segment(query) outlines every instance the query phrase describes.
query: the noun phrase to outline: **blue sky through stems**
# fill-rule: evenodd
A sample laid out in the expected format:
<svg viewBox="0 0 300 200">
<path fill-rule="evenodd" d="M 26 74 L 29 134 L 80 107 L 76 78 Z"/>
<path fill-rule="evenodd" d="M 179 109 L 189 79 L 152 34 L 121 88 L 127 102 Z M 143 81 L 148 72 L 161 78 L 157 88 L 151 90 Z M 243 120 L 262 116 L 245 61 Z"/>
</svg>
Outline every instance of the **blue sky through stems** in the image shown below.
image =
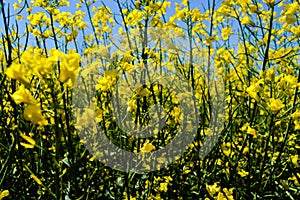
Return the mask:
<svg viewBox="0 0 300 200">
<path fill-rule="evenodd" d="M 18 0 L 13 0 L 11 1 L 5 1 L 4 8 L 7 14 L 9 9 L 11 18 L 10 19 L 10 28 L 16 30 L 18 24 L 18 30 L 21 35 L 25 30 L 29 22 L 26 18 L 27 18 L 28 14 L 24 9 L 22 12 L 18 13 L 20 9 L 14 10 L 14 3 L 18 3 Z M 113 35 L 118 35 L 118 30 L 122 25 L 122 17 L 121 19 L 119 8 L 116 0 L 100 0 L 96 2 L 91 5 L 96 7 L 106 5 L 112 12 L 116 20 L 120 25 L 116 24 L 112 31 Z M 229 24 L 222 24 L 223 27 L 230 26 L 234 34 L 230 36 L 229 40 L 224 42 L 228 43 L 231 48 L 237 50 L 238 34 L 240 33 L 240 29 L 236 20 L 230 20 Z M 212 6 L 213 0 L 204 1 L 198 0 L 189 0 L 190 6 L 192 8 L 199 8 L 202 14 L 208 9 L 209 5 Z M 70 6 L 66 6 L 60 7 L 60 12 L 67 11 L 73 14 L 77 11 L 76 5 L 79 1 L 70 0 Z M 86 5 L 82 5 L 79 9 L 86 13 L 84 20 L 87 24 L 87 28 L 84 30 L 86 35 L 92 33 L 92 28 L 89 22 Z M 166 20 L 175 13 L 175 4 L 183 2 L 181 0 L 172 0 L 170 8 L 168 8 L 165 16 Z M 84 40 L 83 39 L 82 31 L 78 31 L 79 35 L 76 40 L 78 47 L 80 51 L 79 53 L 83 53 Z M 134 8 L 133 1 L 119 0 L 123 8 L 129 7 Z M 36 40 L 34 36 L 30 33 L 28 44 L 30 46 L 37 46 Z M 54 48 L 54 40 L 49 38 L 45 40 L 47 49 Z M 71 42 L 61 50 L 64 51 L 71 48 L 75 48 L 74 42 Z M 4 27 L 2 15 L 1 14 L 0 29 L 3 34 L 4 32 Z M 22 15 L 25 19 L 16 22 L 15 18 L 18 14 Z M 32 13 L 43 11 L 43 9 L 37 7 L 33 7 Z M 283 8 L 275 7 L 276 15 L 277 17 Z M 220 6 L 223 1 L 221 0 L 216 0 L 216 9 Z M 20 44 L 25 44 L 25 36 L 20 39 Z M 207 25 L 207 29 L 208 31 L 211 22 L 207 21 L 203 23 Z M 22 7 L 26 1 L 23 0 L 20 4 Z M 185 25 L 179 22 L 179 26 L 184 27 Z M 218 35 L 221 35 L 221 30 L 218 30 Z M 223 46 L 222 43 L 216 46 Z M 62 43 L 64 43 L 64 38 L 62 38 Z M 30 0 L 26 0 L 30 4 Z M 257 1 L 262 3 L 262 0 Z M 265 7 L 266 9 L 266 4 L 263 4 Z M 25 4 L 25 8 L 27 7 Z"/>
<path fill-rule="evenodd" d="M 24 32 L 26 28 L 26 24 L 29 23 L 27 19 L 28 14 L 25 10 L 27 6 L 23 4 L 26 2 L 23 0 L 20 4 L 21 7 L 25 6 L 24 10 L 20 13 L 20 9 L 15 10 L 13 7 L 14 3 L 18 3 L 18 0 L 14 0 L 10 1 L 4 1 L 4 8 L 7 16 L 8 10 L 11 16 L 10 21 L 10 27 L 16 30 L 16 23 L 18 27 L 19 34 Z M 113 33 L 114 35 L 118 34 L 118 30 L 122 25 L 122 20 L 120 14 L 119 8 L 116 0 L 104 0 L 98 1 L 91 5 L 96 7 L 106 5 L 112 12 L 116 20 L 120 25 L 115 26 L 113 29 Z M 208 1 L 190 0 L 190 8 L 199 8 L 203 13 L 208 7 Z M 70 7 L 66 6 L 60 7 L 60 12 L 67 11 L 73 14 L 77 11 L 76 6 L 77 1 L 70 1 Z M 169 17 L 175 13 L 175 3 L 181 3 L 181 0 L 172 0 L 170 8 L 168 8 L 165 16 L 167 21 Z M 88 25 L 85 31 L 87 35 L 93 31 L 89 22 L 86 6 L 84 5 L 79 9 L 86 13 L 84 20 Z M 30 34 L 28 46 L 36 46 L 36 40 L 32 34 Z M 125 7 L 127 5 L 133 7 L 133 1 L 120 0 L 121 5 Z M 50 39 L 46 39 L 46 44 L 47 48 L 54 48 L 54 42 Z M 77 42 L 80 44 L 83 44 L 83 39 L 81 30 L 79 34 Z M 33 7 L 32 13 L 43 11 L 43 9 L 37 7 Z M 0 22 L 0 29 L 4 34 L 4 27 L 2 15 L 1 16 L 2 20 Z M 19 21 L 15 21 L 17 15 L 21 15 L 24 19 Z M 69 47 L 73 48 L 75 44 L 71 43 Z M 212 0 L 209 0 L 211 6 L 212 4 Z M 31 4 L 30 0 L 27 0 L 28 3 Z M 21 45 L 23 40 L 25 37 L 21 41 Z"/>
</svg>

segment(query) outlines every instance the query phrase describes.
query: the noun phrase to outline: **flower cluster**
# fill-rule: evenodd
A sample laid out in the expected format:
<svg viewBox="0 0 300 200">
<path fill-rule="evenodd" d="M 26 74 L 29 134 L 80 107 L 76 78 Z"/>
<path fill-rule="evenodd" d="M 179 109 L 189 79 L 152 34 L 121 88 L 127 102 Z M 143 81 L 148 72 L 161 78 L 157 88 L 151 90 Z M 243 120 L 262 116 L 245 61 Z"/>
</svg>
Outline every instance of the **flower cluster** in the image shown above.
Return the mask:
<svg viewBox="0 0 300 200">
<path fill-rule="evenodd" d="M 79 0 L 74 2 L 66 0 L 19 0 L 10 4 L 0 1 L 3 18 L 0 46 L 0 154 L 0 199 L 126 199 L 296 199 L 299 195 L 300 111 L 299 90 L 300 84 L 299 49 L 299 1 L 286 0 L 282 1 L 268 0 L 259 1 L 243 0 L 230 0 L 203 2 L 198 7 L 196 1 L 185 0 L 178 2 L 156 0 L 116 1 Z M 98 129 L 118 148 L 143 158 L 165 148 L 181 133 L 185 136 L 193 129 L 197 130 L 193 142 L 187 146 L 183 155 L 172 160 L 169 156 L 179 149 L 172 148 L 155 159 L 155 163 L 151 163 L 148 158 L 136 164 L 149 172 L 155 166 L 166 166 L 161 170 L 140 174 L 130 171 L 126 173 L 105 166 L 117 155 L 99 149 L 106 141 L 99 140 Z M 190 106 L 199 121 L 197 125 L 183 122 L 187 118 L 185 106 Z M 152 135 L 144 138 L 136 135 L 148 131 Z M 186 86 L 187 90 L 176 92 L 171 89 Z M 105 158 L 102 163 L 98 162 L 99 157 Z M 90 149 L 86 149 L 85 144 L 90 144 Z M 187 97 L 192 96 L 192 103 Z"/>
</svg>

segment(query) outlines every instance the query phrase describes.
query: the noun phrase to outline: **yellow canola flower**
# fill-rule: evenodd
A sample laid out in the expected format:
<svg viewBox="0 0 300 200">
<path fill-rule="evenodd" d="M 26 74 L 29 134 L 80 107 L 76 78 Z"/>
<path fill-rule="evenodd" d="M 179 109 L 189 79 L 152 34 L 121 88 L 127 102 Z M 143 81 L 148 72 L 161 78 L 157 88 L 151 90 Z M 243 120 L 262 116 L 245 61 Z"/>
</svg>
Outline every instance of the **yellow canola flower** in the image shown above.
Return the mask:
<svg viewBox="0 0 300 200">
<path fill-rule="evenodd" d="M 36 124 L 40 126 L 44 126 L 48 124 L 47 120 L 45 118 L 42 114 L 39 106 L 35 105 L 27 105 L 29 106 L 25 107 L 24 112 L 23 114 L 25 119 L 32 122 L 34 124 Z"/>
<path fill-rule="evenodd" d="M 131 112 L 133 110 L 137 108 L 137 106 L 135 102 L 133 101 L 135 100 L 131 100 L 126 104 L 128 105 L 127 110 L 127 112 Z"/>
<path fill-rule="evenodd" d="M 6 70 L 6 74 L 9 78 L 17 80 L 24 84 L 29 84 L 29 80 L 25 77 L 26 71 L 25 67 L 21 64 L 17 63 L 12 63 L 10 67 Z"/>
<path fill-rule="evenodd" d="M 130 194 L 128 198 L 128 196 L 125 190 L 123 193 L 123 199 L 126 200 L 136 200 L 137 198 L 136 197 L 132 197 Z"/>
<path fill-rule="evenodd" d="M 221 148 L 223 152 L 225 155 L 225 156 L 229 157 L 227 156 L 231 156 L 232 151 L 231 150 L 231 145 L 228 141 L 227 143 L 223 143 L 221 146 Z"/>
<path fill-rule="evenodd" d="M 294 156 L 291 156 L 291 160 L 295 167 L 296 166 L 298 169 L 300 166 L 298 162 L 298 157 L 300 156 L 296 155 L 292 155 Z"/>
<path fill-rule="evenodd" d="M 294 181 L 294 183 L 296 186 L 300 186 L 300 185 L 296 176 L 296 175 L 299 176 L 300 176 L 300 174 L 299 173 L 295 174 L 297 175 L 293 174 L 293 177 L 289 177 L 288 180 L 290 180 Z"/>
<path fill-rule="evenodd" d="M 3 190 L 0 194 L 0 200 L 1 200 L 5 197 L 9 196 L 9 190 Z"/>
<path fill-rule="evenodd" d="M 63 0 L 59 1 L 59 6 L 68 6 L 69 7 L 70 6 L 70 2 L 67 0 Z"/>
<path fill-rule="evenodd" d="M 221 188 L 220 187 L 219 185 L 218 187 L 218 183 L 214 183 L 213 185 L 206 185 L 206 189 L 210 196 L 212 197 L 217 193 L 219 192 Z"/>
<path fill-rule="evenodd" d="M 217 197 L 214 198 L 217 200 L 223 200 L 227 199 L 222 192 L 219 192 L 217 196 Z"/>
<path fill-rule="evenodd" d="M 32 70 L 32 72 L 40 78 L 41 78 L 46 75 L 51 73 L 53 64 L 53 60 L 50 58 L 48 58 L 40 52 L 32 52 L 26 51 L 22 54 L 21 58 L 21 62 L 25 65 Z"/>
<path fill-rule="evenodd" d="M 25 18 L 21 15 L 17 15 L 16 18 L 17 20 L 21 20 Z"/>
<path fill-rule="evenodd" d="M 298 120 L 294 120 L 295 128 L 295 130 L 300 130 L 300 122 Z"/>
<path fill-rule="evenodd" d="M 223 191 L 226 195 L 228 200 L 234 200 L 233 196 L 233 192 L 234 188 L 230 188 L 229 190 L 226 188 L 224 188 Z"/>
<path fill-rule="evenodd" d="M 237 173 L 242 177 L 244 177 L 248 175 L 249 173 L 250 172 L 246 172 L 246 171 L 242 169 L 242 170 Z"/>
<path fill-rule="evenodd" d="M 300 37 L 300 26 L 296 26 L 298 27 L 294 26 L 291 28 L 291 32 L 297 36 Z"/>
<path fill-rule="evenodd" d="M 253 13 L 260 14 L 260 10 L 259 12 L 257 5 L 249 5 L 250 13 L 251 14 L 255 14 Z"/>
<path fill-rule="evenodd" d="M 189 0 L 183 0 L 182 3 L 182 5 L 187 6 L 189 2 Z"/>
<path fill-rule="evenodd" d="M 168 181 L 168 183 L 174 179 L 170 176 L 165 176 L 164 178 L 167 183 Z"/>
<path fill-rule="evenodd" d="M 104 73 L 104 77 L 107 78 L 112 78 L 113 79 L 117 77 L 118 71 L 119 70 L 113 70 L 109 71 L 105 71 Z"/>
<path fill-rule="evenodd" d="M 148 139 L 143 145 L 141 149 L 139 150 L 143 153 L 147 153 L 155 149 L 155 146 L 150 143 L 149 143 Z"/>
<path fill-rule="evenodd" d="M 248 125 L 247 134 L 249 134 L 253 136 L 253 138 L 257 138 L 256 130 L 252 128 L 249 126 Z"/>
<path fill-rule="evenodd" d="M 32 179 L 34 179 L 40 186 L 42 183 L 42 182 L 38 177 L 33 174 L 30 175 Z"/>
<path fill-rule="evenodd" d="M 60 75 L 59 80 L 63 83 L 67 82 L 67 81 L 71 80 L 72 85 L 73 84 L 76 78 L 80 68 L 80 64 L 81 58 L 79 54 L 72 51 L 71 51 L 67 54 L 62 54 L 60 69 Z"/>
<path fill-rule="evenodd" d="M 20 60 L 21 60 L 22 63 L 26 65 L 30 65 L 34 63 L 33 55 L 34 54 L 28 51 L 26 51 L 24 52 L 23 53 Z"/>
<path fill-rule="evenodd" d="M 27 149 L 34 148 L 34 145 L 26 143 L 20 142 L 20 145 Z"/>
<path fill-rule="evenodd" d="M 19 89 L 13 94 L 12 93 L 12 97 L 16 104 L 24 103 L 31 104 L 36 104 L 36 100 L 34 98 L 31 94 L 29 90 L 26 89 L 24 85 L 21 85 Z"/>
<path fill-rule="evenodd" d="M 275 112 L 280 110 L 281 109 L 285 107 L 285 106 L 280 99 L 277 99 L 271 98 L 269 101 L 268 107 L 273 111 Z"/>
<path fill-rule="evenodd" d="M 293 18 L 293 15 L 286 15 L 285 18 L 285 20 L 288 25 L 291 24 L 295 23 L 297 20 L 294 16 Z"/>
<path fill-rule="evenodd" d="M 135 9 L 133 10 L 125 17 L 125 21 L 128 26 L 136 26 L 142 19 L 144 14 L 145 13 L 136 9 Z"/>
<path fill-rule="evenodd" d="M 259 80 L 257 83 L 253 84 L 250 85 L 246 90 L 250 97 L 254 99 L 256 100 L 254 101 L 260 102 L 260 97 L 259 99 L 258 93 L 260 89 L 260 88 L 259 84 L 263 82 Z"/>
<path fill-rule="evenodd" d="M 274 81 L 275 77 L 275 72 L 276 74 L 275 68 L 271 68 L 267 70 L 266 75 L 269 80 Z"/>
<path fill-rule="evenodd" d="M 233 34 L 233 33 L 230 27 L 225 27 L 227 28 L 223 28 L 222 31 L 222 37 L 224 40 L 228 40 L 229 36 L 229 35 Z"/>
<path fill-rule="evenodd" d="M 21 8 L 21 7 L 16 1 L 13 5 L 14 10 Z"/>
<path fill-rule="evenodd" d="M 294 3 L 285 4 L 284 7 L 284 9 L 281 14 L 290 15 L 295 15 L 297 11 L 299 8 L 299 4 L 296 0 Z"/>
<path fill-rule="evenodd" d="M 112 71 L 106 70 L 104 73 L 104 77 L 100 78 L 98 84 L 96 86 L 97 91 L 99 89 L 104 90 L 104 91 L 111 88 L 115 83 L 117 79 L 118 75 L 118 70 L 110 70 Z"/>
<path fill-rule="evenodd" d="M 36 143 L 35 140 L 30 137 L 23 134 L 20 134 L 20 136 L 32 145 L 35 146 Z"/>
<path fill-rule="evenodd" d="M 150 92 L 147 88 L 140 87 L 136 89 L 136 94 L 141 97 L 147 96 Z"/>
<path fill-rule="evenodd" d="M 97 55 L 99 55 L 105 58 L 109 58 L 110 56 L 109 50 L 109 46 L 101 45 L 98 46 L 91 51 Z"/>
<path fill-rule="evenodd" d="M 269 8 L 272 8 L 274 6 L 275 2 L 275 0 L 263 0 L 263 2 L 265 2 Z"/>
<path fill-rule="evenodd" d="M 242 17 L 241 23 L 245 25 L 255 26 L 254 22 L 247 16 L 246 15 L 243 19 Z"/>
<path fill-rule="evenodd" d="M 162 191 L 167 192 L 168 190 L 167 185 L 168 187 L 168 183 L 160 183 L 160 185 L 159 190 Z"/>
<path fill-rule="evenodd" d="M 59 61 L 62 54 L 58 49 L 52 49 L 48 52 L 50 52 L 50 56 L 47 58 L 52 62 L 58 62 Z"/>
<path fill-rule="evenodd" d="M 33 56 L 33 58 L 35 61 L 34 65 L 32 67 L 31 65 L 33 73 L 39 77 L 39 78 L 43 78 L 41 77 L 51 73 L 52 69 L 52 63 L 49 59 L 44 56 L 40 55 L 41 56 L 35 55 L 37 56 Z"/>
</svg>

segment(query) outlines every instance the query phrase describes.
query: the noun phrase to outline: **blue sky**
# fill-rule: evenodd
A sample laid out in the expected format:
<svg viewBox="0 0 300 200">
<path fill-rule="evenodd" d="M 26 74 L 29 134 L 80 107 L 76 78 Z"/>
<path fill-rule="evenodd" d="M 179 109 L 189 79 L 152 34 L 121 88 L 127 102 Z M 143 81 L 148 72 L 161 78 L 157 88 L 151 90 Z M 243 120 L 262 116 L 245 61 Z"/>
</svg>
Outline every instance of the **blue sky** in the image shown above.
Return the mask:
<svg viewBox="0 0 300 200">
<path fill-rule="evenodd" d="M 104 4 L 111 9 L 111 10 L 116 16 L 119 22 L 120 20 L 121 22 L 121 18 L 117 16 L 120 14 L 119 9 L 117 3 L 113 0 L 102 0 L 104 1 L 99 1 L 94 4 L 92 4 L 96 7 Z M 13 4 L 19 1 L 15 0 L 6 1 L 8 0 L 6 0 L 5 3 L 6 15 L 7 13 L 7 9 L 9 6 L 10 14 L 14 16 L 15 16 L 18 11 L 13 9 Z M 76 3 L 77 1 L 70 0 L 70 7 L 61 7 L 60 11 L 68 11 L 72 13 L 75 13 L 77 9 L 76 8 Z M 175 2 L 179 3 L 182 1 L 180 0 L 172 0 L 171 2 L 171 6 L 172 7 L 168 8 L 166 17 L 168 17 L 174 14 L 175 8 Z M 25 29 L 25 21 L 27 22 L 27 20 L 18 21 L 19 31 L 24 31 Z M 190 0 L 191 7 L 193 8 L 199 6 L 199 0 Z M 1 32 L 4 32 L 4 28 L 3 19 L 0 20 L 0 21 L 0 26 Z M 27 11 L 22 11 L 22 16 L 26 19 L 27 15 Z M 11 25 L 16 23 L 13 16 L 10 21 Z M 36 8 L 34 8 L 33 13 L 40 11 L 42 11 L 42 9 Z M 86 12 L 86 9 L 84 5 L 81 9 L 80 7 L 81 10 Z M 85 21 L 88 21 L 87 15 L 86 13 Z M 120 27 L 116 27 L 113 32 L 117 32 L 115 31 Z M 121 4 L 127 1 L 121 0 Z M 21 3 L 22 6 L 25 3 Z M 1 18 L 2 18 L 2 15 L 1 14 Z M 30 0 L 27 1 L 30 2 Z"/>
<path fill-rule="evenodd" d="M 122 21 L 120 17 L 118 17 L 120 14 L 118 6 L 115 0 L 103 0 L 101 1 L 96 2 L 98 3 L 92 4 L 96 7 L 104 4 L 111 9 L 111 10 L 115 15 L 118 21 L 120 22 Z M 195 8 L 198 7 L 202 12 L 203 10 L 203 6 L 206 10 L 208 6 L 208 1 L 205 0 L 204 1 L 198 0 L 190 0 L 190 2 L 191 8 Z M 77 1 L 70 0 L 70 7 L 63 7 L 59 10 L 64 11 L 70 11 L 71 13 L 75 13 L 77 9 L 75 5 Z M 175 8 L 175 2 L 179 3 L 182 1 L 180 0 L 172 0 L 171 2 L 171 6 L 172 7 L 168 8 L 166 17 L 168 18 L 170 16 L 174 14 Z M 9 0 L 6 1 L 5 10 L 6 8 L 6 11 L 9 4 L 11 14 L 16 14 L 17 10 L 16 12 L 13 8 L 13 4 L 18 1 L 16 0 L 7 1 Z M 18 24 L 20 32 L 23 32 L 25 29 L 25 22 L 29 23 L 28 22 L 27 20 L 18 21 Z M 36 46 L 36 42 L 32 34 L 29 41 L 29 45 Z M 48 39 L 47 42 L 47 46 L 51 48 L 54 46 L 52 41 Z M 4 32 L 3 25 L 3 19 L 0 20 L 0 24 L 1 32 L 5 33 Z M 10 22 L 14 27 L 15 29 L 15 23 L 14 18 L 11 18 Z M 27 12 L 23 10 L 22 14 L 25 19 L 26 19 L 27 16 Z M 118 26 L 113 29 L 113 33 L 117 35 Z M 36 8 L 33 11 L 33 13 L 40 11 L 42 11 L 42 9 Z M 237 36 L 232 36 L 231 44 L 232 42 L 232 45 L 235 41 L 235 37 Z M 234 32 L 237 33 L 236 29 L 240 28 L 237 26 L 233 26 Z M 81 9 L 82 11 L 86 12 L 86 8 L 84 5 Z M 87 14 L 86 13 L 85 21 L 89 22 L 88 21 Z M 124 0 L 120 0 L 122 4 L 123 3 L 127 1 Z M 217 5 L 221 5 L 219 4 L 223 1 L 218 1 Z M 281 11 L 277 8 L 278 15 Z M 79 35 L 79 42 L 81 41 Z M 90 26 L 88 26 L 90 30 L 91 30 Z M 212 2 L 212 0 L 208 0 L 211 2 Z M 30 2 L 30 0 L 27 1 Z"/>
</svg>

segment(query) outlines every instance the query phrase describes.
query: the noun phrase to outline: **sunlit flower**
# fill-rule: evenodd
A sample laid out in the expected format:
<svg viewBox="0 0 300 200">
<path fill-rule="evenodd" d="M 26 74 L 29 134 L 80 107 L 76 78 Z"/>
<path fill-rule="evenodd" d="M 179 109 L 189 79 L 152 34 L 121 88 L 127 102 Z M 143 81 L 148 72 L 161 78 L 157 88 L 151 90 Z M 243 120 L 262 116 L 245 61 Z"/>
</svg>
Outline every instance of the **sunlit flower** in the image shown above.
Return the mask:
<svg viewBox="0 0 300 200">
<path fill-rule="evenodd" d="M 169 183 L 160 183 L 160 185 L 159 190 L 162 191 L 167 192 L 168 190 L 168 186 L 167 188 L 168 184 Z"/>
<path fill-rule="evenodd" d="M 97 91 L 99 89 L 104 90 L 104 91 L 109 89 L 116 83 L 118 75 L 118 70 L 106 70 L 104 73 L 104 77 L 100 78 L 98 84 L 96 86 Z"/>
<path fill-rule="evenodd" d="M 53 62 L 40 52 L 31 52 L 25 51 L 22 56 L 21 59 L 22 62 L 25 66 L 26 64 L 28 68 L 30 68 L 34 75 L 35 75 L 42 79 L 45 76 L 51 73 L 53 64 Z"/>
<path fill-rule="evenodd" d="M 234 188 L 230 188 L 229 190 L 226 188 L 224 188 L 223 191 L 227 197 L 228 200 L 234 200 L 233 196 L 233 192 Z"/>
<path fill-rule="evenodd" d="M 249 173 L 250 172 L 246 172 L 246 171 L 242 169 L 243 170 L 241 170 L 237 173 L 242 177 L 244 177 L 248 175 Z"/>
<path fill-rule="evenodd" d="M 249 86 L 246 90 L 251 98 L 255 99 L 257 102 L 260 102 L 260 99 L 258 95 L 259 87 L 256 85 L 253 84 Z"/>
<path fill-rule="evenodd" d="M 27 72 L 25 68 L 22 64 L 14 63 L 12 63 L 10 67 L 6 70 L 6 75 L 10 78 L 15 79 L 19 81 L 24 84 L 29 84 L 29 81 L 25 76 Z"/>
<path fill-rule="evenodd" d="M 72 86 L 78 74 L 80 67 L 79 63 L 80 65 L 81 58 L 79 54 L 71 51 L 67 54 L 62 54 L 60 68 L 60 75 L 59 80 L 63 83 L 64 83 L 70 80 L 71 82 L 71 84 Z"/>
<path fill-rule="evenodd" d="M 218 187 L 218 183 L 214 183 L 213 185 L 206 185 L 206 189 L 210 196 L 212 197 L 217 193 L 219 192 L 221 188 L 220 187 L 219 185 Z"/>
<path fill-rule="evenodd" d="M 146 141 L 143 145 L 141 149 L 139 150 L 143 153 L 147 153 L 155 149 L 155 146 L 150 143 L 148 142 L 150 141 Z"/>
<path fill-rule="evenodd" d="M 247 130 L 247 134 L 254 136 L 253 137 L 253 138 L 257 138 L 256 130 L 252 128 L 249 126 L 248 126 Z"/>
<path fill-rule="evenodd" d="M 222 31 L 222 37 L 224 40 L 228 40 L 229 36 L 229 35 L 233 34 L 233 33 L 230 27 L 225 27 L 227 28 L 223 28 Z"/>
<path fill-rule="evenodd" d="M 247 16 L 246 15 L 243 19 L 242 17 L 241 23 L 246 25 L 255 26 L 254 22 Z"/>
<path fill-rule="evenodd" d="M 42 184 L 42 182 L 38 177 L 33 174 L 30 175 L 33 180 L 34 178 L 34 181 L 40 185 Z"/>
<path fill-rule="evenodd" d="M 290 25 L 288 24 L 292 24 L 296 22 L 297 20 L 294 16 L 290 15 L 286 15 L 285 19 L 287 24 Z"/>
<path fill-rule="evenodd" d="M 296 166 L 297 168 L 300 167 L 299 163 L 298 162 L 298 156 L 300 155 L 293 155 L 292 157 L 291 155 L 291 160 L 295 167 Z"/>
<path fill-rule="evenodd" d="M 18 4 L 20 3 L 15 2 L 13 5 L 14 10 L 21 8 L 22 7 Z"/>
<path fill-rule="evenodd" d="M 0 196 L 0 200 L 1 200 L 5 197 L 9 196 L 9 190 L 3 190 L 2 192 L 1 190 Z"/>
<path fill-rule="evenodd" d="M 294 120 L 295 128 L 295 130 L 300 130 L 300 121 L 296 120 Z"/>
<path fill-rule="evenodd" d="M 35 140 L 28 136 L 24 134 L 20 134 L 20 136 L 24 139 L 30 144 L 33 146 L 35 146 L 36 143 Z"/>
<path fill-rule="evenodd" d="M 29 121 L 30 121 L 34 124 L 36 124 L 40 126 L 44 126 L 48 124 L 48 122 L 42 114 L 41 111 L 40 107 L 37 105 L 29 105 L 25 107 L 24 112 L 24 118 Z"/>
<path fill-rule="evenodd" d="M 298 188 L 300 185 L 298 181 L 298 178 L 297 179 L 296 175 L 293 174 L 293 176 L 288 178 L 288 180 L 290 180 L 294 181 L 294 183 Z M 300 174 L 298 172 L 297 175 L 299 178 Z"/>
<path fill-rule="evenodd" d="M 274 6 L 275 0 L 263 0 L 267 5 L 268 7 L 272 8 Z"/>
<path fill-rule="evenodd" d="M 35 98 L 31 95 L 30 91 L 26 89 L 24 85 L 21 85 L 17 91 L 13 94 L 12 93 L 12 98 L 13 98 L 16 104 L 24 103 L 31 104 L 36 104 L 36 102 Z"/>
<path fill-rule="evenodd" d="M 285 107 L 285 106 L 280 99 L 277 99 L 271 98 L 269 101 L 268 107 L 273 111 L 275 112 L 280 110 Z"/>
</svg>

